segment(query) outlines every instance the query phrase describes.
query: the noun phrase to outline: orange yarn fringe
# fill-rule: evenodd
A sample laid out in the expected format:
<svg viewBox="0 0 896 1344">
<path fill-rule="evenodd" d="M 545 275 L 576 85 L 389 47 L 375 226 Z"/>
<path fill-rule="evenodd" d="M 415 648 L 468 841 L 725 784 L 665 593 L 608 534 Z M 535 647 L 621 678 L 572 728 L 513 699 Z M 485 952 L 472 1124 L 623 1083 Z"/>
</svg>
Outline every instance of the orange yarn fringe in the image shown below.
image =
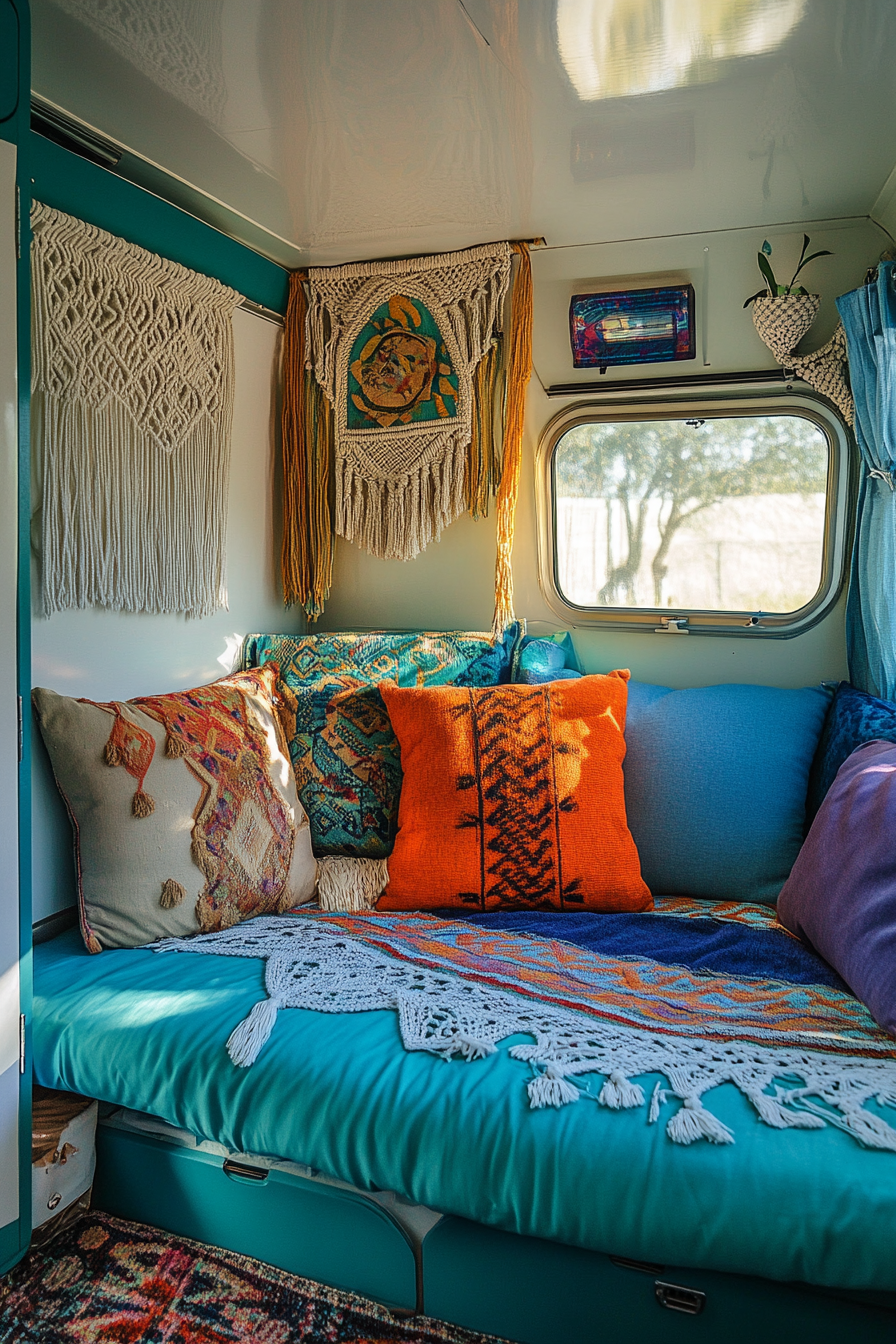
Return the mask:
<svg viewBox="0 0 896 1344">
<path fill-rule="evenodd" d="M 328 597 L 332 579 L 333 549 L 332 519 L 329 496 L 329 484 L 332 431 L 332 410 L 307 363 L 305 331 L 306 303 L 304 284 L 307 272 L 292 272 L 284 335 L 282 433 L 283 489 L 283 530 L 281 569 L 285 605 L 300 604 L 311 622 L 318 620 Z"/>
<path fill-rule="evenodd" d="M 489 349 L 476 368 L 473 379 L 472 435 L 468 451 L 465 487 L 467 509 L 474 520 L 488 516 L 490 498 L 495 492 L 500 474 L 495 431 L 495 409 L 497 392 L 502 365 L 503 338 L 499 338 Z"/>
<path fill-rule="evenodd" d="M 531 263 L 527 243 L 513 243 L 512 248 L 519 258 L 518 270 L 512 293 L 502 467 L 497 503 L 497 550 L 495 580 L 495 608 L 491 638 L 498 639 L 514 618 L 512 560 L 515 513 L 519 490 L 526 397 L 532 364 L 532 331 L 533 309 Z"/>
</svg>

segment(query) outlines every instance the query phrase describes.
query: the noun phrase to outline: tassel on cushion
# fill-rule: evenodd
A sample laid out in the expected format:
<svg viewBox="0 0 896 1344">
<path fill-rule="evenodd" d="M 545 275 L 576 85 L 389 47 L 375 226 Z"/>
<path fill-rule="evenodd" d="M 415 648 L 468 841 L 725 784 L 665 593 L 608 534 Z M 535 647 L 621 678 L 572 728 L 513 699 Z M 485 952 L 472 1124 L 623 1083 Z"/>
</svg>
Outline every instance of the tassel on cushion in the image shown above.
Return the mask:
<svg viewBox="0 0 896 1344">
<path fill-rule="evenodd" d="M 166 734 L 165 749 L 166 758 L 179 759 L 186 756 L 188 749 L 187 744 L 182 737 L 175 733 L 173 733 L 169 727 Z"/>
<path fill-rule="evenodd" d="M 104 760 L 107 765 L 114 768 L 120 766 L 123 762 L 120 750 L 116 742 L 111 738 L 107 742 L 104 749 Z"/>
<path fill-rule="evenodd" d="M 155 802 L 151 795 L 142 790 L 138 790 L 133 797 L 132 810 L 135 817 L 139 819 L 144 819 L 152 815 L 155 810 Z"/>
<path fill-rule="evenodd" d="M 318 899 L 322 910 L 337 911 L 350 911 L 372 909 L 388 883 L 389 877 L 386 859 L 370 859 L 336 856 L 328 856 L 318 860 Z"/>
<path fill-rule="evenodd" d="M 186 897 L 187 893 L 183 885 L 170 877 L 163 882 L 159 903 L 162 908 L 171 909 L 181 904 Z"/>
</svg>

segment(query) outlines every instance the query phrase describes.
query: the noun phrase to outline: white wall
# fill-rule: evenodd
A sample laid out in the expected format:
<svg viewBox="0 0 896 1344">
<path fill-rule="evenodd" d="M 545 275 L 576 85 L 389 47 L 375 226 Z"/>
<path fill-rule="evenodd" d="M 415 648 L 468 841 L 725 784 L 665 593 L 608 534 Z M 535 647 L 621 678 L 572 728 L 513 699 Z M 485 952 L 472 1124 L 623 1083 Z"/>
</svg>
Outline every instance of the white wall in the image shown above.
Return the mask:
<svg viewBox="0 0 896 1344">
<path fill-rule="evenodd" d="M 538 579 L 534 470 L 535 449 L 546 424 L 565 407 L 588 400 L 586 395 L 549 399 L 545 386 L 597 378 L 596 371 L 574 371 L 568 338 L 568 306 L 571 293 L 615 286 L 616 280 L 647 287 L 672 274 L 693 282 L 696 291 L 697 355 L 695 361 L 609 370 L 607 379 L 700 374 L 776 368 L 773 358 L 757 335 L 742 301 L 762 285 L 755 256 L 765 236 L 772 242 L 774 266 L 789 278 L 801 246 L 802 229 L 751 229 L 533 251 L 535 372 L 530 386 L 513 564 L 517 615 L 528 617 L 531 633 L 544 633 L 562 624 L 545 601 Z M 377 560 L 340 540 L 337 546 L 332 597 L 319 625 L 324 629 L 387 627 L 489 628 L 492 616 L 495 543 L 494 517 L 476 523 L 466 515 L 446 531 L 441 541 L 411 562 Z M 628 666 L 638 679 L 680 686 L 739 681 L 789 687 L 846 676 L 843 597 L 824 621 L 793 639 L 692 637 L 601 631 L 584 626 L 575 629 L 575 642 L 588 672 Z M 809 223 L 812 248 L 829 248 L 835 256 L 815 262 L 806 282 L 822 294 L 822 310 L 802 348 L 816 349 L 832 334 L 837 318 L 834 297 L 861 284 L 867 267 L 875 263 L 890 239 L 869 219 Z"/>
<path fill-rule="evenodd" d="M 297 614 L 283 609 L 277 577 L 280 532 L 275 503 L 280 497 L 277 381 L 281 332 L 275 325 L 238 310 L 234 317 L 236 375 L 227 541 L 229 609 L 198 621 L 175 615 L 125 614 L 94 609 L 62 612 L 47 619 L 35 612 L 32 621 L 32 663 L 34 683 L 68 695 L 107 700 L 178 690 L 210 681 L 230 670 L 239 641 L 248 632 L 300 629 Z M 35 922 L 71 905 L 75 898 L 71 830 L 36 729 L 33 777 L 33 918 Z"/>
</svg>

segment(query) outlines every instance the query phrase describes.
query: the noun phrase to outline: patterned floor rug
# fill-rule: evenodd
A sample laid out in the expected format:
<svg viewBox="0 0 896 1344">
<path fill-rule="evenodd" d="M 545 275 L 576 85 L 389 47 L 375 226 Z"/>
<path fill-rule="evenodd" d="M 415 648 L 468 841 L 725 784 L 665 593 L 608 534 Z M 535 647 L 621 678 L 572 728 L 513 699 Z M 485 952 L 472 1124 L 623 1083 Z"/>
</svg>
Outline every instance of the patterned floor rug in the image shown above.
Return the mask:
<svg viewBox="0 0 896 1344">
<path fill-rule="evenodd" d="M 494 1340 L 422 1317 L 398 1321 L 374 1302 L 294 1276 L 252 1259 L 92 1211 L 41 1250 L 32 1252 L 0 1282 L 0 1344 L 179 1344 L 367 1344 L 497 1344 Z"/>
</svg>

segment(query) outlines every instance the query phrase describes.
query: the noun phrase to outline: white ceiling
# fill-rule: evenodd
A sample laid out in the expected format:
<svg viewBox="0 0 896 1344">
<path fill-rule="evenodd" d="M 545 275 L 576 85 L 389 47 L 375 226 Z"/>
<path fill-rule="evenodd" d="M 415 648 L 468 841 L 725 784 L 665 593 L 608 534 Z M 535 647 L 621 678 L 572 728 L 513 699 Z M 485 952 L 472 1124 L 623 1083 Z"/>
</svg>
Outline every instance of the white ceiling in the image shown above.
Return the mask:
<svg viewBox="0 0 896 1344">
<path fill-rule="evenodd" d="M 500 237 L 544 236 L 551 247 L 868 215 L 896 162 L 896 0 L 394 0 L 33 0 L 33 88 L 39 94 L 263 229 L 269 254 L 286 263 L 321 263 L 449 249 Z"/>
</svg>

